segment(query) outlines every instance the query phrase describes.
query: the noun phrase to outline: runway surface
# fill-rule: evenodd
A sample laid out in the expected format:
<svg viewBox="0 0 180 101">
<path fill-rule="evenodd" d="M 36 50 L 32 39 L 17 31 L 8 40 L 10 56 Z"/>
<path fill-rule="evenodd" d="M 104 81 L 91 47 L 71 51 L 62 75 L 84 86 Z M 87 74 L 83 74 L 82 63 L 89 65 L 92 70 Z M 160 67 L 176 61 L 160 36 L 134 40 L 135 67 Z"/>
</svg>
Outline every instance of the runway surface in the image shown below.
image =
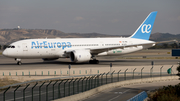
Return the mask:
<svg viewBox="0 0 180 101">
<path fill-rule="evenodd" d="M 90 73 L 90 69 L 94 70 L 93 73 L 97 74 L 97 70 L 101 72 L 100 73 L 106 72 L 106 74 L 109 70 L 109 64 L 112 63 L 113 65 L 113 70 L 116 70 L 117 73 L 121 68 L 122 71 L 120 72 L 124 72 L 124 70 L 128 68 L 129 69 L 128 72 L 132 72 L 134 68 L 137 68 L 136 72 L 140 72 L 142 67 L 146 67 L 144 68 L 144 72 L 148 72 L 149 74 L 149 71 L 152 66 L 151 67 L 151 62 L 154 61 L 154 67 L 153 71 L 159 73 L 160 67 L 164 65 L 163 72 L 166 72 L 169 67 L 170 69 L 171 65 L 174 65 L 173 70 L 175 71 L 177 64 L 180 60 L 178 59 L 130 59 L 127 58 L 136 57 L 141 57 L 145 56 L 150 57 L 162 57 L 167 58 L 171 57 L 171 55 L 166 53 L 170 51 L 171 50 L 145 50 L 139 52 L 122 56 L 112 56 L 102 57 L 96 58 L 101 62 L 98 64 L 78 63 L 79 64 L 71 63 L 70 60 L 71 59 L 60 59 L 53 61 L 45 61 L 45 62 L 41 59 L 23 59 L 22 61 L 22 65 L 17 65 L 15 60 L 11 58 L 3 57 L 5 56 L 0 55 L 0 73 L 1 77 L 3 75 L 1 73 L 5 71 L 8 73 L 11 71 L 15 72 L 18 71 L 21 73 L 22 71 L 26 71 L 28 73 L 29 71 L 34 72 L 34 70 L 39 70 L 40 72 L 44 70 L 46 70 L 46 72 L 50 70 L 52 70 L 52 71 L 61 69 L 65 75 L 65 72 L 67 75 L 67 72 L 69 64 L 71 64 L 72 69 L 73 70 L 77 70 L 76 73 L 80 70 L 84 71 L 84 75 L 86 69 L 89 75 Z M 124 88 L 121 89 L 117 91 L 112 91 L 116 93 L 123 92 L 125 92 L 123 94 L 129 91 L 131 96 L 127 97 L 129 98 L 137 94 L 138 93 L 131 93 L 135 89 L 131 90 Z M 117 96 L 119 96 L 117 98 L 122 95 L 117 95 L 113 94 L 106 98 L 107 99 L 112 99 Z M 16 95 L 18 96 L 22 95 L 22 92 L 18 92 L 16 93 L 20 93 Z M 30 77 L 33 78 L 37 78 L 37 76 L 32 76 Z M 92 100 L 88 99 L 85 100 L 89 101 L 93 101 L 93 97 Z M 38 89 L 37 90 L 36 88 L 35 93 L 38 93 Z M 28 92 L 26 93 L 32 93 L 27 89 Z M 45 78 L 45 76 L 42 76 L 42 78 Z M 51 94 L 52 94 L 52 92 L 48 92 Z M 58 73 L 57 76 L 60 76 Z M 38 76 L 39 78 L 40 76 L 40 75 Z M 26 76 L 27 78 L 29 77 L 27 76 Z M 105 95 L 107 94 L 105 93 L 104 93 Z M 19 98 L 22 99 L 22 97 Z M 82 72 L 81 75 L 83 74 Z M 137 76 L 140 74 L 136 75 Z M 51 98 L 52 100 L 52 95 Z M 11 99 L 13 98 L 8 98 Z"/>
<path fill-rule="evenodd" d="M 179 83 L 180 83 L 180 81 L 178 80 L 174 80 L 176 81 L 168 81 L 156 82 L 152 83 L 140 84 L 133 85 L 121 87 L 118 87 L 113 89 L 109 89 L 99 93 L 100 94 L 96 94 L 82 101 L 126 101 L 131 98 L 133 97 L 142 91 L 146 91 L 158 89 L 164 87 L 162 86 L 175 85 Z"/>
<path fill-rule="evenodd" d="M 75 64 L 70 62 L 70 59 L 59 59 L 55 61 L 44 61 L 40 59 L 23 59 L 22 61 L 22 65 L 17 65 L 15 60 L 11 58 L 3 57 L 5 56 L 0 55 L 0 70 L 18 70 L 35 69 L 47 69 L 51 68 L 52 69 L 67 68 L 69 64 L 70 64 L 75 67 L 80 67 L 87 68 L 85 67 L 100 68 L 106 66 L 108 66 L 111 62 L 113 65 L 114 66 L 146 66 L 151 65 L 151 61 L 154 61 L 154 65 L 173 65 L 180 61 L 179 59 L 118 59 L 118 57 L 109 57 L 99 58 L 100 63 L 98 64 L 79 63 Z"/>
</svg>

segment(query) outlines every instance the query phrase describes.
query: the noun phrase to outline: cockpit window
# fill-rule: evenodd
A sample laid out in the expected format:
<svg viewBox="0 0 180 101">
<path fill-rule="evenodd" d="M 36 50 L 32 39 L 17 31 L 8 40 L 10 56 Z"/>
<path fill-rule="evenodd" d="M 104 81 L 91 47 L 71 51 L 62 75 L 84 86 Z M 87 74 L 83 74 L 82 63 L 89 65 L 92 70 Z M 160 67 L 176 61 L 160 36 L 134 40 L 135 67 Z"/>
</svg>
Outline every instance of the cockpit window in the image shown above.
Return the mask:
<svg viewBox="0 0 180 101">
<path fill-rule="evenodd" d="M 15 46 L 10 47 L 13 48 L 15 48 Z"/>
<path fill-rule="evenodd" d="M 15 46 L 12 46 L 10 45 L 6 48 L 15 48 Z"/>
<path fill-rule="evenodd" d="M 11 46 L 6 47 L 9 48 L 11 48 Z"/>
</svg>

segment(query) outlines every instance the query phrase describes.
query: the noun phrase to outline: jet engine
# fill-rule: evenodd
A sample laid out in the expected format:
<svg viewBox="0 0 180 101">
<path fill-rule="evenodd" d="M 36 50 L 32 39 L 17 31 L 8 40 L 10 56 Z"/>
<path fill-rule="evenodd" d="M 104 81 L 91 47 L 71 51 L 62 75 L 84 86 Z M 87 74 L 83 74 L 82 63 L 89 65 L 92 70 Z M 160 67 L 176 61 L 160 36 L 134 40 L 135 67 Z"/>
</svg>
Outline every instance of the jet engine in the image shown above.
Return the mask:
<svg viewBox="0 0 180 101">
<path fill-rule="evenodd" d="M 70 53 L 70 57 L 71 61 L 76 63 L 85 62 L 89 61 L 91 59 L 91 55 L 89 51 L 90 50 L 75 50 Z"/>
</svg>

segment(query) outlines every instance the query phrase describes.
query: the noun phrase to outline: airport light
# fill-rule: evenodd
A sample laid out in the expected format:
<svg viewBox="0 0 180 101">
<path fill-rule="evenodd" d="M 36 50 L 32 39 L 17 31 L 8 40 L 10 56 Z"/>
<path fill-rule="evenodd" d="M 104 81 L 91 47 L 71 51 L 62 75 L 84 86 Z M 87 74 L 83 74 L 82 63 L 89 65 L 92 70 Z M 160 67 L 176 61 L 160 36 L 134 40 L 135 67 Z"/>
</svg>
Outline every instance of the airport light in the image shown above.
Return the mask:
<svg viewBox="0 0 180 101">
<path fill-rule="evenodd" d="M 110 63 L 110 73 L 112 70 L 112 63 Z"/>
<path fill-rule="evenodd" d="M 150 75 L 152 78 L 153 69 L 154 61 L 151 62 L 152 68 L 150 70 Z"/>
<path fill-rule="evenodd" d="M 69 69 L 69 75 L 70 77 L 70 73 L 71 65 L 70 63 L 68 67 Z"/>
<path fill-rule="evenodd" d="M 54 76 L 56 76 L 56 71 L 54 71 Z"/>
</svg>

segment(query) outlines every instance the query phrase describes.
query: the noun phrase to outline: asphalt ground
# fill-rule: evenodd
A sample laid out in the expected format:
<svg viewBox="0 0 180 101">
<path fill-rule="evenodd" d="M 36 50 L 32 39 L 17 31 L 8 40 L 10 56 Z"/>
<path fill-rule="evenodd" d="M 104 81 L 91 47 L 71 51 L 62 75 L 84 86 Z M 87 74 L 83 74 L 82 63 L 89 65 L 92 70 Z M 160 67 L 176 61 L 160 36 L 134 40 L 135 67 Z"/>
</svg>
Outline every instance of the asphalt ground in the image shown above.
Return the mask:
<svg viewBox="0 0 180 101">
<path fill-rule="evenodd" d="M 49 101 L 71 95 L 81 93 L 90 89 L 92 89 L 101 85 L 102 85 L 114 82 L 123 81 L 125 80 L 124 75 L 125 74 L 121 74 L 120 73 L 119 78 L 117 74 L 114 74 L 112 80 L 111 75 L 109 75 L 107 76 L 107 80 L 105 75 L 103 76 L 99 76 L 99 78 L 94 78 L 92 79 L 88 78 L 88 77 L 83 80 L 84 79 L 79 79 L 74 82 L 72 82 L 76 79 L 73 79 L 73 81 L 69 80 L 65 80 L 63 81 L 61 80 L 56 82 L 54 81 L 50 82 L 46 81 L 46 83 L 41 87 L 40 87 L 43 83 L 44 82 L 38 83 L 38 84 L 33 90 L 33 98 L 32 95 L 32 89 L 35 84 L 31 84 L 26 88 L 27 85 L 22 86 L 16 90 L 15 91 L 16 87 L 14 87 L 9 90 L 5 93 L 5 101 L 15 101 L 13 100 L 20 101 L 24 100 L 28 101 L 32 101 L 32 99 L 35 101 Z M 117 87 L 119 88 L 112 89 L 112 91 L 108 89 L 108 91 L 104 91 L 99 94 L 96 96 L 89 97 L 89 98 L 84 101 L 94 101 L 92 100 L 98 101 L 109 101 L 106 99 L 113 99 L 118 94 L 109 94 L 109 92 L 121 92 L 127 94 L 127 96 L 125 95 L 123 95 L 124 98 L 119 101 L 124 101 L 132 97 L 137 94 L 140 89 L 136 89 L 136 91 L 133 89 L 129 91 L 126 87 L 121 88 Z M 3 93 L 5 91 L 3 91 L 1 92 L 0 93 L 0 100 L 4 101 L 3 100 Z M 126 80 L 130 80 L 133 79 L 132 76 L 128 76 L 127 75 Z M 143 78 L 150 78 L 150 76 L 148 75 L 143 75 L 142 79 Z M 135 76 L 134 79 L 139 79 L 141 78 L 140 74 L 139 76 Z M 163 76 L 170 76 L 172 75 L 166 74 L 162 75 Z M 154 75 L 154 73 L 152 77 L 157 77 L 160 75 Z M 117 100 L 118 99 L 114 100 L 117 101 Z M 54 84 L 54 89 L 53 87 Z M 107 97 L 102 97 L 105 96 Z"/>
<path fill-rule="evenodd" d="M 133 69 L 136 68 L 139 70 L 140 73 L 140 69 L 145 66 L 149 67 L 147 69 L 148 73 L 150 71 L 148 70 L 152 67 L 151 65 L 151 61 L 154 61 L 154 66 L 158 66 L 157 71 L 159 71 L 159 69 L 163 64 L 163 66 L 167 65 L 167 68 L 166 68 L 162 71 L 166 72 L 167 69 L 171 67 L 171 65 L 177 65 L 177 64 L 180 60 L 178 59 L 166 59 L 172 56 L 167 52 L 170 52 L 170 50 L 144 50 L 139 52 L 125 55 L 121 56 L 114 56 L 100 57 L 96 58 L 101 62 L 98 64 L 78 63 L 79 64 L 71 63 L 70 60 L 71 59 L 59 59 L 55 61 L 44 61 L 40 59 L 23 59 L 22 61 L 22 65 L 16 65 L 16 61 L 13 60 L 15 59 L 5 57 L 1 55 L 0 56 L 0 72 L 7 71 L 29 70 L 37 70 L 37 69 L 41 70 L 52 69 L 50 70 L 61 69 L 68 69 L 69 64 L 71 64 L 72 68 L 73 69 L 87 69 L 91 68 L 93 70 L 102 69 L 100 70 L 108 69 L 109 72 L 109 64 L 112 63 L 113 65 L 113 70 L 114 68 L 114 67 L 118 67 L 118 70 L 122 68 L 124 68 L 123 73 L 125 69 L 129 67 L 130 72 L 132 72 Z M 22 89 L 25 89 L 22 87 L 23 88 L 19 89 L 21 91 L 17 91 L 17 98 L 21 101 L 22 99 Z M 27 88 L 26 93 L 25 92 L 26 97 L 30 97 L 28 99 L 32 98 L 31 97 L 30 95 L 31 91 L 31 88 Z M 13 90 L 11 90 L 10 93 L 7 94 L 9 101 L 13 100 Z M 39 91 L 38 87 L 37 87 L 34 92 L 36 96 L 36 101 L 39 97 L 39 94 L 38 96 Z M 46 100 L 45 95 L 46 95 L 45 90 L 47 88 L 43 87 L 41 93 L 45 96 L 41 98 L 43 99 Z M 163 59 L 154 59 L 141 58 L 144 56 L 149 57 L 153 57 L 157 58 L 158 57 L 163 57 Z M 49 95 L 51 96 L 47 99 L 51 99 L 52 101 L 52 85 L 50 85 L 50 90 Z M 127 90 L 121 90 L 118 92 L 123 92 Z M 62 94 L 63 94 L 63 89 L 61 90 Z M 56 92 L 56 99 L 57 97 L 57 90 Z M 136 59 L 131 59 L 131 57 L 135 58 Z M 35 79 L 38 76 L 34 76 Z M 1 96 L 0 98 L 2 98 L 2 94 L 1 92 Z M 132 78 L 132 76 L 131 76 L 128 78 Z M 173 68 L 174 70 L 175 72 L 175 68 Z M 44 76 L 41 77 L 44 78 Z"/>
<path fill-rule="evenodd" d="M 147 91 L 146 92 L 158 89 L 164 87 L 162 86 L 175 85 L 179 83 L 180 83 L 180 81 L 179 80 L 175 80 L 173 81 L 165 81 L 157 82 L 142 84 L 128 85 L 128 86 L 113 88 L 114 89 L 109 89 L 94 95 L 86 99 L 82 100 L 83 101 L 126 101 L 131 98 L 143 91 Z"/>
<path fill-rule="evenodd" d="M 114 65 L 112 66 L 144 66 L 151 65 L 151 61 L 154 61 L 154 65 L 169 65 L 178 64 L 176 63 L 180 61 L 179 59 L 167 59 L 172 55 L 167 53 L 172 51 L 170 50 L 145 50 L 121 56 L 110 56 L 100 57 L 96 58 L 101 62 L 98 64 L 79 63 L 71 63 L 69 58 L 61 58 L 57 60 L 53 61 L 44 61 L 41 59 L 22 59 L 22 65 L 16 65 L 16 61 L 12 58 L 8 58 L 1 55 L 0 56 L 0 70 L 19 70 L 38 69 L 50 69 L 48 68 L 55 69 L 64 68 L 68 68 L 69 63 L 70 64 L 75 68 L 97 68 L 101 68 L 107 66 L 111 63 Z M 152 59 L 150 59 L 142 58 L 144 56 L 149 57 L 156 57 Z M 164 59 L 156 59 L 158 57 L 162 57 Z M 135 58 L 135 59 L 128 59 L 130 58 Z M 137 60 L 136 57 L 138 58 Z M 142 57 L 140 58 L 138 57 Z"/>
</svg>

